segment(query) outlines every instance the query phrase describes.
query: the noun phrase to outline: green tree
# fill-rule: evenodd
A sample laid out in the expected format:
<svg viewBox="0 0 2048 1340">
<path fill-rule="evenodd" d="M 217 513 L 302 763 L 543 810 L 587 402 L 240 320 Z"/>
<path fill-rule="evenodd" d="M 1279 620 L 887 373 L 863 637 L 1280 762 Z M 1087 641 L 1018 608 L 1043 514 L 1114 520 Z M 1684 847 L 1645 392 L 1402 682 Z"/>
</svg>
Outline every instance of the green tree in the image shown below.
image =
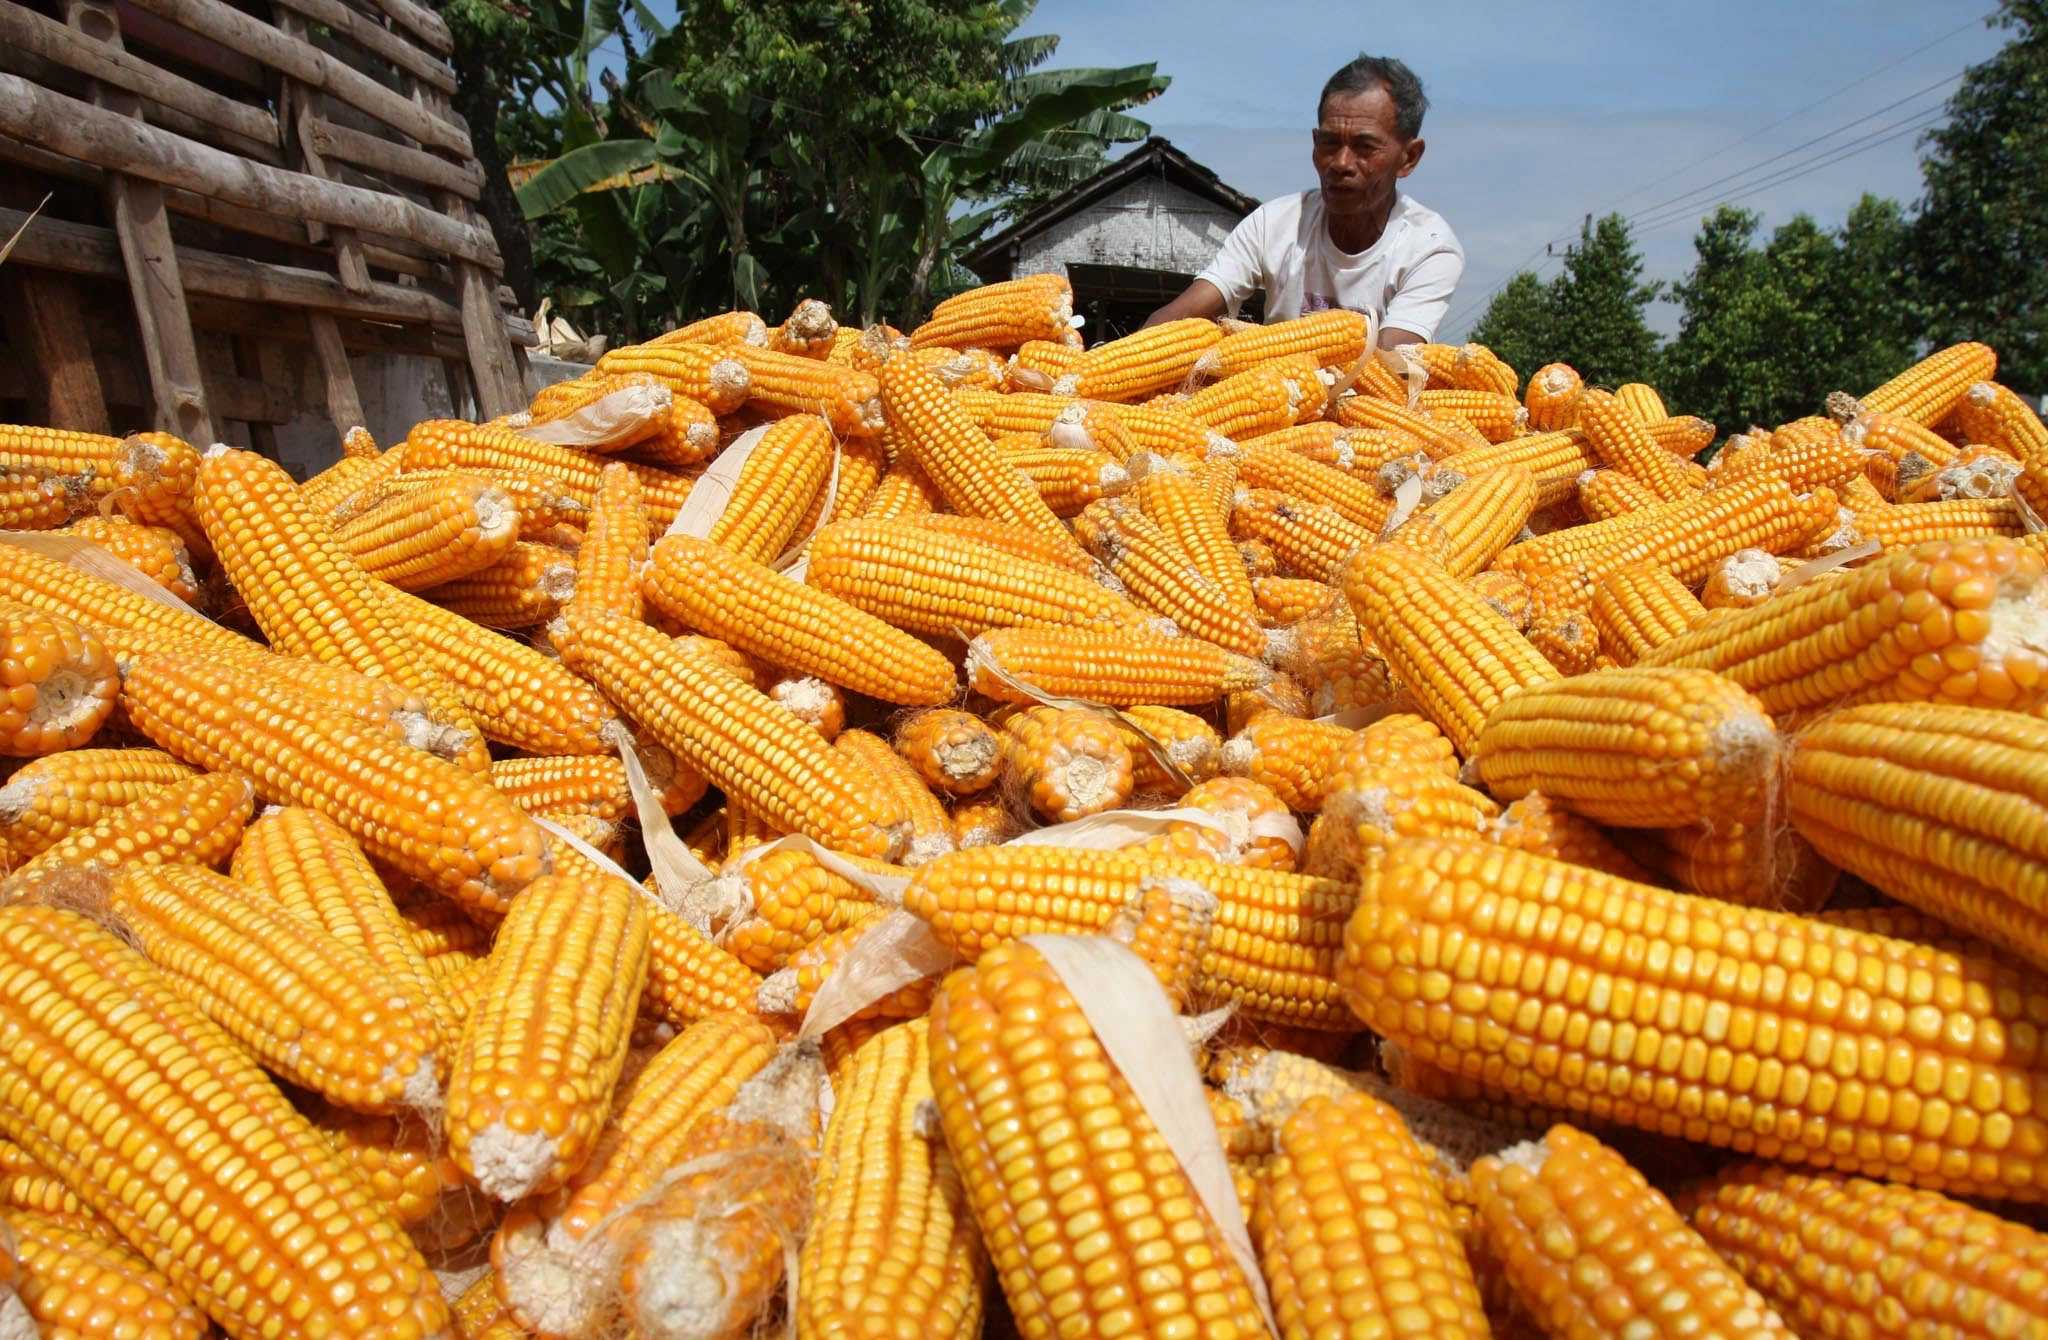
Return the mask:
<svg viewBox="0 0 2048 1340">
<path fill-rule="evenodd" d="M 1937 345 L 1968 339 L 1989 342 L 2000 354 L 2000 379 L 2026 391 L 2048 391 L 2048 133 L 2048 0 L 2006 0 L 1991 21 L 2014 34 L 1993 58 L 1969 69 L 1947 105 L 1947 122 L 1927 135 L 1922 171 L 1925 190 L 1913 228 L 1912 269 L 1926 315 L 1925 334 Z"/>
<path fill-rule="evenodd" d="M 1150 131 L 1120 110 L 1155 95 L 1167 82 L 1148 65 L 1116 69 L 1040 69 L 1058 39 L 1011 36 L 1032 9 L 1031 0 L 880 0 L 854 7 L 831 0 L 718 0 L 690 9 L 686 23 L 651 36 L 591 125 L 566 117 L 559 153 L 519 188 L 520 205 L 543 229 L 544 251 L 566 242 L 558 304 L 593 307 L 584 319 L 627 339 L 710 309 L 743 304 L 773 318 L 803 295 L 825 298 L 846 318 L 913 320 L 939 296 L 970 281 L 954 259 L 1017 202 L 1099 166 L 1110 146 Z"/>
<path fill-rule="evenodd" d="M 1495 296 L 1472 332 L 1472 339 L 1489 347 L 1525 375 L 1550 362 L 1565 362 L 1580 372 L 1588 384 L 1610 387 L 1651 377 L 1657 354 L 1657 338 L 1647 324 L 1644 308 L 1659 295 L 1660 284 L 1642 282 L 1643 263 L 1624 218 L 1611 214 L 1585 227 L 1578 242 L 1568 249 L 1561 272 L 1546 284 L 1529 271 L 1517 275 Z"/>
<path fill-rule="evenodd" d="M 1549 361 L 1565 361 L 1577 370 L 1588 384 L 1610 387 L 1626 382 L 1646 380 L 1652 376 L 1659 342 L 1645 319 L 1645 307 L 1659 295 L 1661 284 L 1642 282 L 1643 263 L 1626 222 L 1619 214 L 1609 214 L 1583 230 L 1579 242 L 1568 250 L 1561 273 L 1549 284 L 1549 308 L 1556 328 L 1557 352 Z"/>
<path fill-rule="evenodd" d="M 1551 306 L 1549 288 L 1530 270 L 1515 274 L 1494 297 L 1470 334 L 1471 339 L 1486 346 L 1525 377 L 1552 360 L 1558 330 Z"/>
<path fill-rule="evenodd" d="M 1828 391 L 1876 385 L 1908 360 L 1913 329 L 1899 276 L 1907 229 L 1897 204 L 1865 195 L 1840 230 L 1830 232 L 1802 213 L 1775 230 L 1767 244 L 1757 247 L 1758 214 L 1724 205 L 1706 220 L 1695 240 L 1696 265 L 1671 291 L 1683 310 L 1678 334 L 1663 353 L 1659 382 L 1675 405 L 1732 432 L 1756 424 L 1767 428 L 1820 411 Z"/>
</svg>

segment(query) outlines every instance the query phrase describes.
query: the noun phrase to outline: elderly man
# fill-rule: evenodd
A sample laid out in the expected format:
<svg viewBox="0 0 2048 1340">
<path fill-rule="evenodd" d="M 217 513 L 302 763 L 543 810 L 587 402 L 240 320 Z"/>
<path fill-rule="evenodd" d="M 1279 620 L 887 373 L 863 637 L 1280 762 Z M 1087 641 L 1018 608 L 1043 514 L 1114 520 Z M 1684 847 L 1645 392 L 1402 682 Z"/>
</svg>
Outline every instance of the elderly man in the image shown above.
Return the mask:
<svg viewBox="0 0 2048 1340">
<path fill-rule="evenodd" d="M 1151 315 L 1148 325 L 1177 318 L 1233 315 L 1255 288 L 1265 290 L 1265 319 L 1274 322 L 1333 307 L 1369 313 L 1377 320 L 1382 347 L 1429 341 L 1446 312 L 1464 266 L 1463 249 L 1445 220 L 1396 186 L 1420 164 L 1426 144 L 1419 136 L 1427 101 L 1417 75 L 1397 59 L 1362 55 L 1332 74 L 1322 90 L 1311 156 L 1321 187 L 1271 200 L 1238 224 L 1213 262 L 1184 292 Z"/>
</svg>

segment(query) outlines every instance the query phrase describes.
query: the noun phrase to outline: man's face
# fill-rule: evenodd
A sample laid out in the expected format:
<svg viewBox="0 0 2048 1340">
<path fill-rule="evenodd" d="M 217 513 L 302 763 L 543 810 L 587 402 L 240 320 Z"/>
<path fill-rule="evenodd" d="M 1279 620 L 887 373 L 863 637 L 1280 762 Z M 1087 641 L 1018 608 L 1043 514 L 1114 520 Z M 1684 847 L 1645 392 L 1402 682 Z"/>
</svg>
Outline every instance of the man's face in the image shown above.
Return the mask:
<svg viewBox="0 0 2048 1340">
<path fill-rule="evenodd" d="M 1334 94 L 1325 101 L 1313 139 L 1312 157 L 1327 208 L 1340 215 L 1379 208 L 1391 198 L 1396 180 L 1409 174 L 1422 158 L 1423 140 L 1404 141 L 1398 133 L 1394 102 L 1384 87 L 1376 86 L 1365 93 Z"/>
</svg>

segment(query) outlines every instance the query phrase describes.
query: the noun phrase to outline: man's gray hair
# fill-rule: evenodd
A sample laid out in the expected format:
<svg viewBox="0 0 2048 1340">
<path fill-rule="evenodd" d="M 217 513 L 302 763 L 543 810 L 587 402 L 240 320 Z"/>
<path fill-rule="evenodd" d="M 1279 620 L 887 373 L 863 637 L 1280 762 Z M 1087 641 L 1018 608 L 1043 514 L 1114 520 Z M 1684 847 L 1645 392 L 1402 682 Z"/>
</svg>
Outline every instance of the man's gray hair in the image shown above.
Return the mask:
<svg viewBox="0 0 2048 1340">
<path fill-rule="evenodd" d="M 1368 93 L 1376 87 L 1384 87 L 1394 105 L 1397 131 L 1404 140 L 1412 140 L 1420 133 L 1428 102 L 1421 81 L 1411 68 L 1397 58 L 1361 54 L 1335 72 L 1324 85 L 1318 103 L 1318 121 L 1330 96 Z"/>
</svg>

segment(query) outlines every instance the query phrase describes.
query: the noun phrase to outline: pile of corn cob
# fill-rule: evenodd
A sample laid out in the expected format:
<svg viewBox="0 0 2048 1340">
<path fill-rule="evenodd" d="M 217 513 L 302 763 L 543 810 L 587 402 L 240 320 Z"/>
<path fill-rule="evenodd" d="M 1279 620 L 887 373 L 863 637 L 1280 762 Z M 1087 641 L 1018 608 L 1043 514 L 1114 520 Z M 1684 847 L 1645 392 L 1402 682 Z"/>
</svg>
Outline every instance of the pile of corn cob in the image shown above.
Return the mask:
<svg viewBox="0 0 2048 1340">
<path fill-rule="evenodd" d="M 732 312 L 620 351 L 499 423 L 426 422 L 383 451 L 358 431 L 335 466 L 301 483 L 250 451 L 0 426 L 0 752 L 19 760 L 0 799 L 0 1340 L 21 1336 L 808 1337 L 2048 1335 L 2048 926 L 2048 435 L 1977 344 L 1948 348 L 1825 414 L 1725 440 L 1639 385 L 1597 390 L 1560 364 L 1521 377 L 1480 345 L 1373 351 L 1365 319 L 1334 311 L 1268 327 L 1180 320 L 1084 349 L 1064 281 L 1042 275 L 957 296 L 913 332 L 847 329 L 810 301 L 778 327 Z"/>
</svg>

